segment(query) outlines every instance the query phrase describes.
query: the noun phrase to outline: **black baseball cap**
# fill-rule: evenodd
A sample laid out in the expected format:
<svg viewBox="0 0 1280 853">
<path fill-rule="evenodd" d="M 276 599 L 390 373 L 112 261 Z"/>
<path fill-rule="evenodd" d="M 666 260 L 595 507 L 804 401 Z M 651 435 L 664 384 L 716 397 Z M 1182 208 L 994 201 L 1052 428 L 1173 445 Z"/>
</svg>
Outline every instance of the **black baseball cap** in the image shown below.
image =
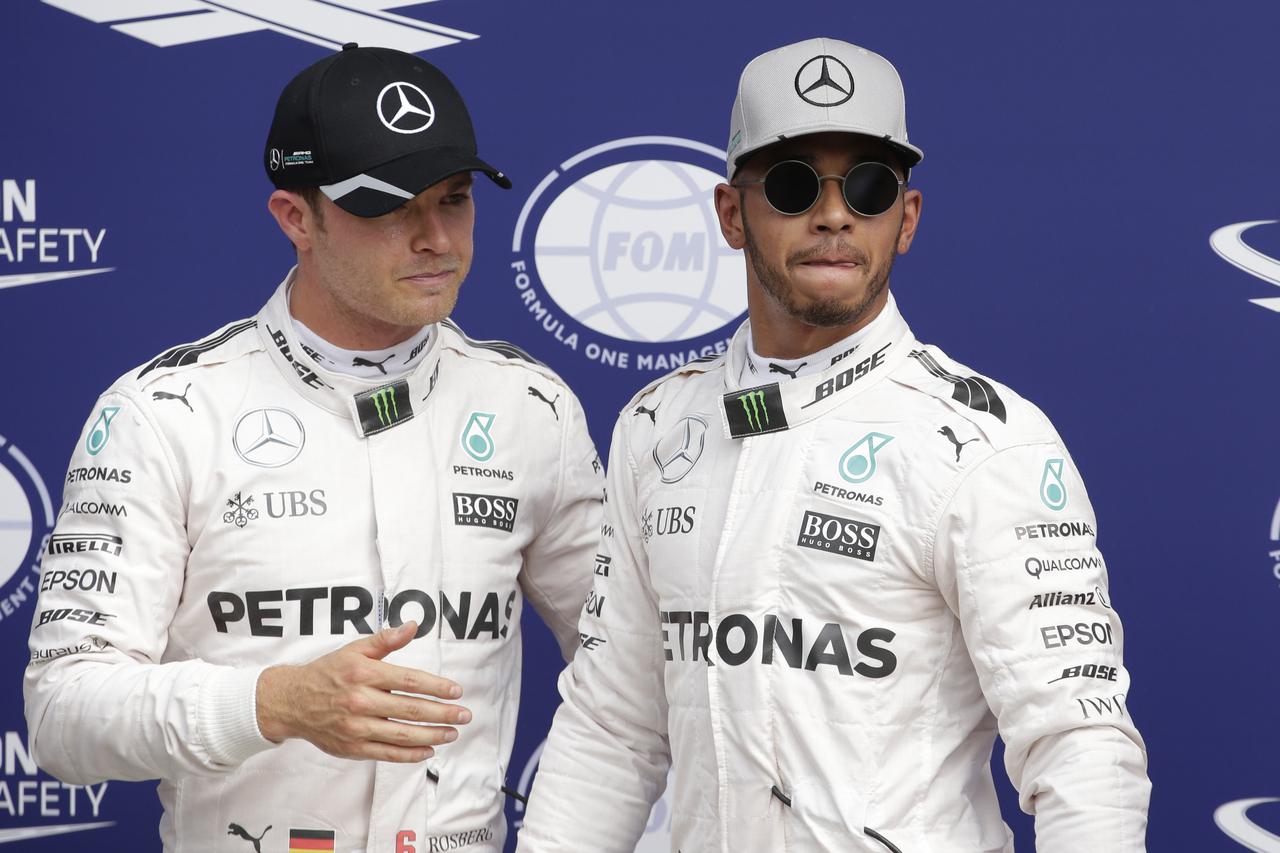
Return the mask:
<svg viewBox="0 0 1280 853">
<path fill-rule="evenodd" d="M 336 204 L 353 215 L 370 218 L 386 214 L 437 182 L 462 171 L 482 171 L 503 189 L 512 187 L 508 177 L 478 157 L 472 122 L 459 92 L 439 69 L 417 56 L 388 48 L 362 47 L 350 42 L 342 50 L 307 67 L 286 85 L 278 101 L 264 152 L 264 165 L 274 186 L 284 189 L 318 187 Z"/>
</svg>

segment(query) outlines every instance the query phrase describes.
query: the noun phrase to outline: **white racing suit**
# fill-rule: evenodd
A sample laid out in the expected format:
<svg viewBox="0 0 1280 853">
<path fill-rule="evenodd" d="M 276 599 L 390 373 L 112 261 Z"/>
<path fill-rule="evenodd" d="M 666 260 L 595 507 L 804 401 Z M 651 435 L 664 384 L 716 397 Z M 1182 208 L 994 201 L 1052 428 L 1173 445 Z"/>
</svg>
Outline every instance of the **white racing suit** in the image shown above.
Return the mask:
<svg viewBox="0 0 1280 853">
<path fill-rule="evenodd" d="M 160 778 L 161 834 L 166 851 L 244 851 L 252 837 L 263 853 L 305 848 L 410 853 L 438 850 L 502 851 L 505 832 L 502 788 L 516 723 L 520 688 L 522 605 L 527 596 L 555 633 L 567 659 L 578 642 L 575 625 L 589 581 L 599 524 L 602 475 L 578 400 L 556 376 L 506 343 L 472 341 L 446 320 L 430 338 L 430 351 L 405 378 L 381 384 L 324 371 L 301 351 L 292 332 L 283 284 L 256 318 L 231 324 L 202 341 L 173 349 L 119 379 L 96 404 L 71 462 L 60 516 L 45 557 L 24 685 L 28 723 L 38 764 L 67 783 Z M 273 746 L 257 732 L 255 682 L 265 665 L 305 663 L 385 626 L 413 619 L 419 623 L 418 637 L 386 660 L 455 679 L 475 719 L 420 765 L 338 759 L 299 739 Z"/>
<path fill-rule="evenodd" d="M 1130 717 L 1121 625 L 1110 604 L 1106 566 L 1095 545 L 1097 526 L 1081 477 L 1053 427 L 1037 407 L 915 340 L 891 299 L 857 348 L 816 375 L 740 389 L 750 330 L 742 326 L 725 355 L 690 364 L 644 389 L 621 414 L 614 433 L 596 577 L 579 624 L 583 646 L 559 682 L 564 701 L 555 717 L 519 840 L 520 853 L 632 851 L 672 766 L 672 853 L 754 853 L 899 850 L 903 853 L 1002 853 L 1014 847 L 1001 817 L 989 765 L 997 730 L 1006 744 L 1005 765 L 1025 810 L 1034 813 L 1040 852 L 1143 851 L 1149 788 L 1144 744 Z"/>
</svg>

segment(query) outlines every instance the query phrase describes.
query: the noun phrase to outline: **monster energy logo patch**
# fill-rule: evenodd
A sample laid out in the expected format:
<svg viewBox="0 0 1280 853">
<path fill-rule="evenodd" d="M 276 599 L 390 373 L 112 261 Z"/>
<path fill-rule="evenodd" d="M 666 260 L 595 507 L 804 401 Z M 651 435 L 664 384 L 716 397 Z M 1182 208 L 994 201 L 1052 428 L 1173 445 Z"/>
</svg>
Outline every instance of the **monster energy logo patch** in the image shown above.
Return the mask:
<svg viewBox="0 0 1280 853">
<path fill-rule="evenodd" d="M 362 431 L 365 436 L 370 436 L 409 420 L 414 416 L 407 381 L 403 380 L 371 390 L 355 395 L 355 401 Z"/>
<path fill-rule="evenodd" d="M 731 436 L 737 438 L 786 430 L 789 426 L 783 406 L 778 382 L 767 385 L 726 394 L 723 398 L 724 409 Z"/>
</svg>

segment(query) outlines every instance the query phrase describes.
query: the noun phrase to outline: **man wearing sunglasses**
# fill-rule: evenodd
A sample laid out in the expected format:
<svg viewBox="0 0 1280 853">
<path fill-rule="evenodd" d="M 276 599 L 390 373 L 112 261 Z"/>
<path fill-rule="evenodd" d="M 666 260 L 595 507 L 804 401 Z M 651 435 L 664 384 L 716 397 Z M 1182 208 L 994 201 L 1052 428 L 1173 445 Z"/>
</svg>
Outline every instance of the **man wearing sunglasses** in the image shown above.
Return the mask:
<svg viewBox="0 0 1280 853">
<path fill-rule="evenodd" d="M 919 223 L 922 194 L 905 183 L 923 153 L 906 138 L 904 95 L 896 70 L 879 55 L 833 39 L 814 39 L 765 53 L 744 69 L 730 123 L 728 184 L 717 188 L 716 203 L 724 238 L 747 255 L 749 317 L 724 355 L 687 365 L 641 391 L 621 414 L 613 436 L 604 529 L 594 584 L 579 624 L 583 647 L 561 679 L 562 696 L 521 834 L 520 851 L 632 851 L 672 767 L 671 850 L 694 851 L 1012 851 L 1012 835 L 1002 820 L 989 766 L 995 734 L 1005 741 L 1005 765 L 1025 811 L 1035 814 L 1039 851 L 1143 851 L 1149 787 L 1144 744 L 1130 717 L 1121 625 L 1111 607 L 1106 569 L 1095 543 L 1096 521 L 1081 478 L 1053 426 L 1033 404 L 915 339 L 887 290 L 893 259 L 909 249 Z"/>
</svg>

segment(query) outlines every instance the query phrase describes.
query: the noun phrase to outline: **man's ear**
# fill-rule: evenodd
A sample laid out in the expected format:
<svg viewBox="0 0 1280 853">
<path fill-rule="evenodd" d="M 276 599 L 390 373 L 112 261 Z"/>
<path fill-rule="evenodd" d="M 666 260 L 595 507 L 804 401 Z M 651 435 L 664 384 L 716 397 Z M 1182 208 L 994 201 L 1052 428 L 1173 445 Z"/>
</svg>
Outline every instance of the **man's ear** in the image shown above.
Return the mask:
<svg viewBox="0 0 1280 853">
<path fill-rule="evenodd" d="M 287 190 L 277 189 L 268 197 L 268 210 L 282 231 L 299 252 L 309 250 L 315 231 L 319 228 L 317 215 L 300 194 Z"/>
<path fill-rule="evenodd" d="M 722 234 L 730 247 L 739 250 L 745 248 L 746 242 L 741 210 L 742 196 L 740 190 L 727 184 L 718 184 L 715 189 L 715 205 Z"/>
<path fill-rule="evenodd" d="M 903 220 L 899 233 L 896 248 L 897 254 L 905 254 L 910 248 L 920 220 L 922 205 L 922 195 L 920 191 L 915 189 L 908 189 L 904 194 L 903 203 L 904 207 Z"/>
</svg>

